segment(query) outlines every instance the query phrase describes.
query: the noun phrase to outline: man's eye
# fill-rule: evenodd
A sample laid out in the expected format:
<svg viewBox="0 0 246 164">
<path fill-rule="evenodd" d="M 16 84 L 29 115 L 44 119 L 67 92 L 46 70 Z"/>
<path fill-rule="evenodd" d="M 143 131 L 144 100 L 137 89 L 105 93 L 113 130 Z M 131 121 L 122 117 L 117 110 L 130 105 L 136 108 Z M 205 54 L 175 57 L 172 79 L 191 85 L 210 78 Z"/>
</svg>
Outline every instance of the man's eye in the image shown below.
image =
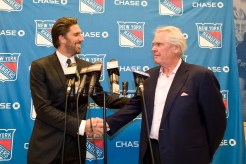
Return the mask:
<svg viewBox="0 0 246 164">
<path fill-rule="evenodd" d="M 162 44 L 160 43 L 153 43 L 152 46 L 160 46 Z"/>
<path fill-rule="evenodd" d="M 74 34 L 74 36 L 78 36 L 83 35 L 81 33 L 78 33 Z"/>
</svg>

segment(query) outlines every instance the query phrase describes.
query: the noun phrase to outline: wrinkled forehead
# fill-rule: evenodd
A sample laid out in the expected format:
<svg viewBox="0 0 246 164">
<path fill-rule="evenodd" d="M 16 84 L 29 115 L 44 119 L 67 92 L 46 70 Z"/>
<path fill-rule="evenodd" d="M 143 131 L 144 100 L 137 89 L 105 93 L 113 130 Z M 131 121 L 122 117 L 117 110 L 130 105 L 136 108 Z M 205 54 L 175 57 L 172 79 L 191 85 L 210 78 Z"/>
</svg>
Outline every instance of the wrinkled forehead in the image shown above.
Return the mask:
<svg viewBox="0 0 246 164">
<path fill-rule="evenodd" d="M 163 32 L 157 32 L 154 37 L 152 42 L 163 42 L 167 40 L 168 38 L 168 33 L 161 31 Z"/>
</svg>

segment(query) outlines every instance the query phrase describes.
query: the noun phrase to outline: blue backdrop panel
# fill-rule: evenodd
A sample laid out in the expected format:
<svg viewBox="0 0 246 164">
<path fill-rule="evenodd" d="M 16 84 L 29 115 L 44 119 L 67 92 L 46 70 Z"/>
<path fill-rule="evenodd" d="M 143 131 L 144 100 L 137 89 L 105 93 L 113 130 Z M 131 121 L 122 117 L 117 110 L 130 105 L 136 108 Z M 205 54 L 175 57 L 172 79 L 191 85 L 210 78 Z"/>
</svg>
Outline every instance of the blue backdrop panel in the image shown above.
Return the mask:
<svg viewBox="0 0 246 164">
<path fill-rule="evenodd" d="M 105 64 L 112 59 L 117 59 L 119 63 L 120 75 L 120 82 L 129 81 L 129 91 L 134 92 L 135 88 L 132 70 L 145 71 L 154 66 L 151 50 L 154 29 L 159 26 L 172 25 L 179 27 L 182 31 L 187 41 L 188 47 L 184 57 L 187 62 L 202 65 L 212 70 L 221 84 L 221 92 L 226 106 L 227 122 L 227 130 L 215 157 L 213 164 L 238 164 L 243 163 L 244 153 L 244 144 L 240 93 L 238 74 L 234 30 L 232 0 L 223 1 L 219 0 L 208 1 L 196 0 L 101 0 L 0 0 L 0 119 L 0 162 L 11 163 L 26 163 L 26 156 L 31 132 L 36 115 L 31 99 L 29 83 L 29 75 L 30 65 L 33 60 L 46 56 L 54 52 L 51 37 L 51 29 L 55 21 L 59 18 L 65 16 L 77 17 L 85 40 L 82 46 L 83 52 L 77 56 L 91 62 L 101 61 L 104 67 L 100 81 L 106 91 L 109 91 L 110 84 Z M 108 138 L 108 163 L 138 163 L 139 138 L 141 115 L 118 132 L 115 136 Z M 98 163 L 103 163 L 104 155 L 102 138 L 95 140 L 95 147 L 92 143 L 94 139 L 88 138 L 87 147 L 87 163 L 95 163 L 97 157 Z M 102 109 L 91 100 L 88 116 L 97 116 L 102 117 Z M 107 115 L 113 114 L 117 110 L 107 110 Z M 238 26 L 239 22 L 235 27 L 237 32 Z M 241 67 L 244 72 L 246 67 Z M 240 60 L 245 62 L 242 56 Z M 95 159 L 95 148 L 97 155 Z"/>
</svg>

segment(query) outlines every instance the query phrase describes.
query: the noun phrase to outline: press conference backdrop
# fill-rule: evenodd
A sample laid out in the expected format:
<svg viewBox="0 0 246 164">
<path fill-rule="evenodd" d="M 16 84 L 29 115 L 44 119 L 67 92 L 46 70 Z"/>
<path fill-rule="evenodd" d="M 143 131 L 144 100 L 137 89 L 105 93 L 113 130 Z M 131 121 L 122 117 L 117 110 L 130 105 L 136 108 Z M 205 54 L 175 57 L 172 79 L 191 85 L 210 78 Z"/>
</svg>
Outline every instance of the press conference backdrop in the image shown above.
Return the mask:
<svg viewBox="0 0 246 164">
<path fill-rule="evenodd" d="M 112 59 L 117 59 L 119 63 L 120 75 L 120 82 L 129 81 L 129 98 L 135 90 L 132 70 L 145 71 L 155 66 L 151 52 L 151 45 L 154 29 L 159 26 L 173 25 L 181 29 L 187 41 L 188 48 L 183 59 L 187 62 L 205 66 L 214 72 L 220 83 L 224 102 L 226 107 L 227 123 L 227 130 L 214 159 L 213 164 L 238 164 L 243 163 L 244 153 L 244 144 L 241 105 L 236 54 L 233 18 L 233 2 L 228 0 L 132 0 L 7 0 L 0 0 L 0 117 L 0 163 L 26 163 L 26 157 L 31 133 L 35 117 L 35 113 L 30 93 L 29 80 L 29 73 L 31 62 L 54 52 L 51 36 L 51 29 L 56 19 L 64 16 L 77 17 L 84 36 L 83 52 L 77 56 L 92 63 L 99 61 L 103 63 L 104 69 L 100 81 L 105 90 L 109 91 L 110 85 L 106 67 L 106 63 Z M 108 149 L 107 156 L 109 164 L 119 163 L 138 163 L 139 135 L 141 116 L 139 116 L 113 137 L 108 139 Z M 88 138 L 87 147 L 87 163 L 96 163 L 95 159 L 102 164 L 105 154 L 103 147 L 103 138 L 96 140 L 96 152 L 90 138 Z M 102 117 L 102 109 L 91 100 L 89 115 Z M 107 116 L 113 113 L 117 110 L 107 110 Z"/>
<path fill-rule="evenodd" d="M 246 34 L 245 36 L 246 28 L 246 1 L 244 0 L 234 0 L 234 18 L 236 42 L 237 55 L 238 59 L 239 78 L 241 95 L 242 102 L 242 106 L 244 125 L 244 132 L 246 132 L 246 55 L 245 56 L 246 48 Z M 245 134 L 245 141 L 246 139 L 246 133 Z"/>
</svg>

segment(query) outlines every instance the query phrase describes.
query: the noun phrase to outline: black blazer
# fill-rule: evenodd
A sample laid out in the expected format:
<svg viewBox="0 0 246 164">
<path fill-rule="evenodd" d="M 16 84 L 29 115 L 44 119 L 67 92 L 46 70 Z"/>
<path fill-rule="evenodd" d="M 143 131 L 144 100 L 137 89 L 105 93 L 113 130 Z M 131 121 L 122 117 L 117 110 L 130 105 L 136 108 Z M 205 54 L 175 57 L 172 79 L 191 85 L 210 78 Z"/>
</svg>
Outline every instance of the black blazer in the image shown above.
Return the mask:
<svg viewBox="0 0 246 164">
<path fill-rule="evenodd" d="M 29 145 L 28 156 L 28 162 L 44 163 L 48 163 L 61 154 L 63 140 L 65 103 L 66 97 L 67 80 L 64 74 L 63 70 L 56 53 L 32 62 L 30 74 L 30 81 L 31 93 L 35 110 L 37 114 L 32 133 Z M 67 115 L 67 128 L 66 149 L 65 154 L 71 158 L 78 158 L 77 137 L 78 126 L 75 105 L 75 101 L 69 101 Z M 106 107 L 111 108 L 119 108 L 123 105 L 128 102 L 128 99 L 115 99 L 109 96 L 106 96 Z M 86 116 L 88 101 L 87 97 L 80 96 L 79 103 L 79 117 L 80 121 L 86 119 Z M 85 161 L 86 149 L 86 136 L 80 136 L 80 143 L 82 160 Z M 92 64 L 76 57 L 75 58 L 79 70 Z M 92 96 L 92 98 L 99 106 L 103 106 L 103 95 L 98 94 L 97 96 Z M 95 86 L 98 93 L 103 90 L 98 81 Z"/>
<path fill-rule="evenodd" d="M 223 137 L 226 126 L 226 122 L 225 109 L 220 91 L 220 87 L 218 82 L 214 75 L 211 71 L 200 66 L 189 64 L 183 61 L 177 71 L 167 96 L 159 131 L 159 146 L 161 161 L 162 164 L 209 164 Z M 107 123 L 109 124 L 110 128 L 109 134 L 111 135 L 142 112 L 143 107 L 141 97 L 138 96 L 131 99 L 128 105 L 115 114 L 107 118 Z M 147 113 L 147 117 L 150 128 L 151 127 L 153 115 L 155 91 L 159 74 L 160 66 L 148 70 L 150 77 L 144 81 L 144 96 Z M 148 145 L 148 141 L 146 131 L 145 117 L 143 115 L 141 127 L 139 164 L 143 162 L 142 161 Z M 181 96 L 182 93 L 187 93 L 189 96 Z"/>
</svg>

